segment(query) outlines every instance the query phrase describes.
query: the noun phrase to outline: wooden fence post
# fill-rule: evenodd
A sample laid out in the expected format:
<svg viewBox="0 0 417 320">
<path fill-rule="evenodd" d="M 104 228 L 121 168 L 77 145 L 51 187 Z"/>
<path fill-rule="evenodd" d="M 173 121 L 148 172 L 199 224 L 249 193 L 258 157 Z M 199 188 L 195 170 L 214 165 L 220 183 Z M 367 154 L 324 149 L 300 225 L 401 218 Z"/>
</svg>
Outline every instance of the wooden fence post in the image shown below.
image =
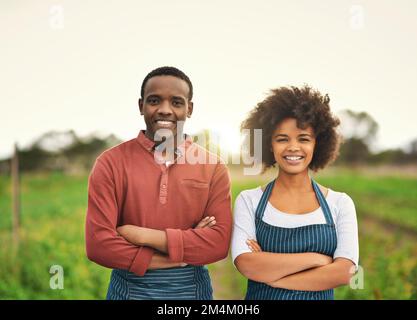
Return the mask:
<svg viewBox="0 0 417 320">
<path fill-rule="evenodd" d="M 14 153 L 11 162 L 11 170 L 12 192 L 12 200 L 13 220 L 12 218 L 13 226 L 13 241 L 17 248 L 19 244 L 19 240 L 20 218 L 20 212 L 21 208 L 20 203 L 20 186 L 19 167 L 18 148 L 16 142 L 14 148 Z"/>
</svg>

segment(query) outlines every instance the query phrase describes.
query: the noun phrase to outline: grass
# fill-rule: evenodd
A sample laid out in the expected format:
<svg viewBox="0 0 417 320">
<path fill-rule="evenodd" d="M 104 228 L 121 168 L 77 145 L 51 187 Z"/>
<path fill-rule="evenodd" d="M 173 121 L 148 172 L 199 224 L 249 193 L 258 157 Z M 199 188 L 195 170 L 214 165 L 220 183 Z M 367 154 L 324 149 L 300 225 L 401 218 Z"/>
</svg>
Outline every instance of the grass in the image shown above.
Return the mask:
<svg viewBox="0 0 417 320">
<path fill-rule="evenodd" d="M 417 178 L 394 177 L 364 176 L 354 172 L 348 174 L 326 177 L 317 177 L 317 181 L 332 188 L 337 191 L 343 191 L 350 195 L 354 201 L 357 208 L 358 214 L 375 216 L 386 221 L 387 223 L 391 223 L 417 231 Z"/>
<path fill-rule="evenodd" d="M 85 257 L 84 240 L 84 227 L 87 198 L 87 176 L 68 176 L 59 173 L 29 174 L 22 177 L 22 205 L 20 243 L 18 250 L 13 244 L 11 234 L 10 178 L 0 176 L 0 240 L 3 244 L 0 248 L 0 299 L 104 299 L 111 271 L 91 262 Z M 337 171 L 329 175 L 317 176 L 316 181 L 335 190 L 346 192 L 354 199 L 358 215 L 360 239 L 360 263 L 364 271 L 364 290 L 355 290 L 345 287 L 336 289 L 336 299 L 417 299 L 417 179 L 404 177 L 358 174 L 352 171 Z M 208 266 L 214 280 L 216 298 L 231 299 L 242 299 L 246 289 L 246 280 L 236 271 L 229 258 Z M 58 264 L 64 268 L 64 290 L 54 290 L 50 288 L 50 267 Z M 241 190 L 255 187 L 266 182 L 265 178 L 248 180 L 234 180 L 232 192 L 234 199 Z M 407 233 L 402 232 L 403 227 L 408 229 Z"/>
<path fill-rule="evenodd" d="M 0 265 L 0 298 L 15 299 L 102 299 L 105 295 L 107 288 L 109 276 L 109 270 L 89 262 L 85 255 L 84 242 L 84 226 L 87 198 L 86 199 L 87 183 L 86 177 L 71 177 L 54 173 L 23 176 L 22 183 L 22 207 L 20 241 L 18 251 L 13 249 L 10 232 L 6 232 L 10 229 L 10 221 L 2 222 L 1 241 L 10 244 L 1 248 L 0 254 L 1 260 L 7 262 Z M 64 290 L 51 290 L 50 285 L 50 267 L 57 264 L 64 268 Z M 1 208 L 8 208 L 2 196 Z"/>
</svg>

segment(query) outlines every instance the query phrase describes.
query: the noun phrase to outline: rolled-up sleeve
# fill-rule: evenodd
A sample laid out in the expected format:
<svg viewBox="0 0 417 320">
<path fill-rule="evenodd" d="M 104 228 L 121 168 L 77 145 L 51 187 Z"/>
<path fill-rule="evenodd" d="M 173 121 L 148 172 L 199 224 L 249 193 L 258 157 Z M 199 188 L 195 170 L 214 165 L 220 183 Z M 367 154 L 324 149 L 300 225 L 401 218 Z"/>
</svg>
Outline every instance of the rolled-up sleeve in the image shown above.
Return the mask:
<svg viewBox="0 0 417 320">
<path fill-rule="evenodd" d="M 230 184 L 230 176 L 226 166 L 221 163 L 216 166 L 210 185 L 208 200 L 204 216 L 214 216 L 216 220 L 214 227 L 182 230 L 178 229 L 166 229 L 167 238 L 168 252 L 170 259 L 175 262 L 183 262 L 194 265 L 202 265 L 212 263 L 224 259 L 228 254 L 230 244 L 232 223 Z"/>
<path fill-rule="evenodd" d="M 108 268 L 127 270 L 141 276 L 145 274 L 153 255 L 153 249 L 148 247 L 142 247 L 131 244 L 118 234 L 116 230 L 117 226 L 119 211 L 116 195 L 116 190 L 114 178 L 111 165 L 107 160 L 98 158 L 89 177 L 88 186 L 88 204 L 85 229 L 86 251 L 87 256 L 91 261 Z"/>
</svg>

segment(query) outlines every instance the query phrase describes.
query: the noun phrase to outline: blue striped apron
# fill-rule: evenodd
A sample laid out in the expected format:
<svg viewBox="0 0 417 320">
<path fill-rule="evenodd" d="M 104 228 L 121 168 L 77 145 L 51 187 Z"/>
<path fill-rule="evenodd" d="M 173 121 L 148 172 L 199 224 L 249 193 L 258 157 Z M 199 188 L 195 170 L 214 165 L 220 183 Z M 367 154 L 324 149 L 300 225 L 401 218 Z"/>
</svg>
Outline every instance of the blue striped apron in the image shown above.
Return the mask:
<svg viewBox="0 0 417 320">
<path fill-rule="evenodd" d="M 212 288 L 208 270 L 205 266 L 196 266 L 186 265 L 188 266 L 175 268 L 149 270 L 142 276 L 138 276 L 131 272 L 125 270 L 117 269 L 112 269 L 111 277 L 106 299 L 109 300 L 212 300 Z"/>
<path fill-rule="evenodd" d="M 337 237 L 335 227 L 331 213 L 325 198 L 316 183 L 312 179 L 312 185 L 326 220 L 326 224 L 316 224 L 293 228 L 285 228 L 270 225 L 262 220 L 270 196 L 275 182 L 275 180 L 268 184 L 261 198 L 256 210 L 255 217 L 256 235 L 257 241 L 264 252 L 285 253 L 293 253 L 314 252 L 319 253 L 333 257 L 337 244 Z M 245 299 L 250 300 L 330 300 L 334 299 L 334 293 L 333 289 L 321 291 L 311 291 L 291 290 L 279 288 L 274 288 L 264 283 L 253 281 L 248 279 L 247 293 Z"/>
</svg>

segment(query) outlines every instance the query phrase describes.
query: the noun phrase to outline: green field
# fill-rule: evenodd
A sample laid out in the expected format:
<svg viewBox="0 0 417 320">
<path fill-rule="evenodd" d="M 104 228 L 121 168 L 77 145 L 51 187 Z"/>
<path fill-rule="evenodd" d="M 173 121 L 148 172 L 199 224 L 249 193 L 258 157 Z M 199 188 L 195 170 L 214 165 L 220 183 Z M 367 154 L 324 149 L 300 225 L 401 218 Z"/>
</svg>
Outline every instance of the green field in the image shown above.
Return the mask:
<svg viewBox="0 0 417 320">
<path fill-rule="evenodd" d="M 11 221 L 10 178 L 0 176 L 0 261 L 0 299 L 103 299 L 106 294 L 110 271 L 91 262 L 85 257 L 84 240 L 84 226 L 87 198 L 87 176 L 68 176 L 57 173 L 23 175 L 22 180 L 22 225 L 20 233 L 20 244 L 17 248 L 12 241 Z M 336 289 L 336 299 L 417 299 L 417 178 L 395 177 L 359 173 L 349 170 L 334 171 L 330 174 L 315 177 L 318 182 L 335 190 L 348 193 L 354 200 L 358 214 L 360 247 L 360 264 L 364 271 L 364 289 L 356 290 L 345 287 Z M 217 299 L 240 299 L 244 296 L 246 281 L 234 268 L 229 258 L 209 266 Z M 50 269 L 51 265 L 62 265 L 65 274 L 63 290 L 51 290 L 50 285 Z M 257 180 L 249 180 L 233 179 L 233 193 L 234 199 L 241 190 L 254 187 L 265 182 L 265 178 Z"/>
</svg>

